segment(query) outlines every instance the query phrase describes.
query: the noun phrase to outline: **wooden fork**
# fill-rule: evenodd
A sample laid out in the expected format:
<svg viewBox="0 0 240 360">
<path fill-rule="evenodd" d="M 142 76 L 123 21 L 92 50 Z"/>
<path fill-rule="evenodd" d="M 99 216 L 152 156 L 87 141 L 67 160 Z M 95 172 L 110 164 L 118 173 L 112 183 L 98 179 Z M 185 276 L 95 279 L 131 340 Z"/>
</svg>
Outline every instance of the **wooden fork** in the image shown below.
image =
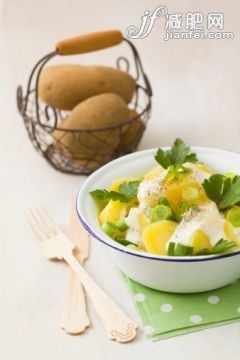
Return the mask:
<svg viewBox="0 0 240 360">
<path fill-rule="evenodd" d="M 128 342 L 135 338 L 137 326 L 118 306 L 93 280 L 77 260 L 73 254 L 73 249 L 76 247 L 54 223 L 46 210 L 42 207 L 27 210 L 27 216 L 32 232 L 33 236 L 40 248 L 43 255 L 49 259 L 56 259 L 65 260 L 79 278 L 89 295 L 96 311 L 101 319 L 108 335 L 109 339 L 122 343 Z"/>
</svg>

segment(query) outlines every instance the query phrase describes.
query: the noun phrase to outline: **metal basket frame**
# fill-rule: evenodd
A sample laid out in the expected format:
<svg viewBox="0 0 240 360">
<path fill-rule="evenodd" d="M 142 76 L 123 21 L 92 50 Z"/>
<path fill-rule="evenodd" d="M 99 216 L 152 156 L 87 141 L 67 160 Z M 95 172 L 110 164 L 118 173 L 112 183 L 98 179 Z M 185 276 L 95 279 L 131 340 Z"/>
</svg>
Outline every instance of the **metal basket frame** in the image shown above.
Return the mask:
<svg viewBox="0 0 240 360">
<path fill-rule="evenodd" d="M 43 103 L 39 100 L 38 91 L 38 87 L 40 75 L 45 65 L 53 58 L 59 55 L 58 49 L 46 55 L 38 61 L 32 70 L 27 84 L 26 95 L 23 96 L 23 89 L 19 85 L 17 89 L 17 104 L 19 112 L 23 118 L 29 137 L 35 148 L 54 168 L 67 174 L 85 175 L 89 174 L 103 164 L 97 165 L 93 167 L 89 165 L 93 161 L 88 158 L 83 165 L 79 165 L 74 159 L 62 151 L 58 151 L 52 146 L 51 134 L 56 130 L 66 133 L 71 133 L 73 137 L 78 134 L 83 136 L 83 134 L 90 134 L 98 138 L 98 134 L 105 132 L 109 134 L 117 129 L 119 133 L 119 137 L 121 140 L 124 126 L 141 118 L 145 127 L 150 115 L 152 91 L 149 80 L 144 70 L 136 47 L 127 39 L 123 37 L 123 41 L 128 44 L 132 52 L 135 67 L 136 75 L 135 79 L 136 83 L 136 89 L 133 101 L 133 110 L 138 111 L 138 116 L 127 120 L 118 125 L 114 125 L 102 128 L 92 130 L 86 129 L 72 129 L 74 128 L 63 129 L 57 126 L 64 119 L 66 112 L 55 108 L 49 105 Z M 117 57 L 116 65 L 118 69 L 121 69 L 121 63 L 124 62 L 126 67 L 125 71 L 129 72 L 130 64 L 126 57 Z M 137 134 L 130 152 L 134 151 L 137 147 L 143 133 L 144 129 Z M 122 153 L 120 149 L 115 149 L 112 155 L 105 162 L 125 154 L 126 152 Z M 140 91 L 145 98 L 146 103 L 139 113 L 139 99 Z M 104 144 L 102 137 L 101 140 Z M 59 140 L 53 139 L 58 142 Z"/>
</svg>

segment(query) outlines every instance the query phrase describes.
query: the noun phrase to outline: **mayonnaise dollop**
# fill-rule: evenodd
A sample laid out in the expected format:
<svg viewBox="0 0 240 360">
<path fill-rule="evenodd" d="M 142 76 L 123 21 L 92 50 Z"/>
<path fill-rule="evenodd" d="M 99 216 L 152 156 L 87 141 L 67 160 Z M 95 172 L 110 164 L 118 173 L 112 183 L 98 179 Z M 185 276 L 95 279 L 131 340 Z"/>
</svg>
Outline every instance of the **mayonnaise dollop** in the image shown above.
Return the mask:
<svg viewBox="0 0 240 360">
<path fill-rule="evenodd" d="M 223 216 L 219 213 L 218 209 L 215 203 L 211 201 L 212 202 L 205 203 L 196 207 L 191 208 L 183 215 L 183 219 L 176 228 L 175 232 L 173 234 L 166 245 L 167 250 L 169 242 L 180 243 L 184 245 L 191 246 L 191 237 L 196 230 L 200 230 L 204 232 L 209 238 L 211 246 L 213 246 L 221 239 L 226 238 L 224 228 L 225 220 Z"/>
<path fill-rule="evenodd" d="M 139 206 L 146 214 L 148 217 L 150 214 L 152 206 L 153 207 L 157 204 L 159 197 L 164 194 L 166 190 L 165 189 L 163 182 L 168 172 L 168 168 L 159 175 L 150 180 L 144 180 L 140 183 L 137 196 L 139 202 Z"/>
<path fill-rule="evenodd" d="M 131 208 L 128 215 L 125 219 L 125 221 L 129 227 L 129 228 L 126 233 L 126 238 L 133 243 L 140 245 L 142 243 L 141 234 L 141 228 L 139 218 L 140 212 L 141 214 L 141 209 L 139 208 Z"/>
</svg>

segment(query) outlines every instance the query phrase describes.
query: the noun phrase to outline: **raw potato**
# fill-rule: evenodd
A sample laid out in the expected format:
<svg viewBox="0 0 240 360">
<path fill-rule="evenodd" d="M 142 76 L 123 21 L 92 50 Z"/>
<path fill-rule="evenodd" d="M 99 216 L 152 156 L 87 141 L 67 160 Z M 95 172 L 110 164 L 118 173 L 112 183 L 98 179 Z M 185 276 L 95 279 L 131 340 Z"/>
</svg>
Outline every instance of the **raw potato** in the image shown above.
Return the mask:
<svg viewBox="0 0 240 360">
<path fill-rule="evenodd" d="M 135 150 L 136 147 L 142 135 L 145 128 L 143 121 L 139 118 L 139 114 L 135 111 L 134 110 L 130 110 L 129 118 L 133 119 L 136 118 L 136 119 L 132 121 L 122 136 L 122 140 L 120 146 L 123 153 L 131 152 L 131 151 Z"/>
<path fill-rule="evenodd" d="M 86 99 L 99 94 L 108 93 L 114 93 L 122 97 L 126 103 L 130 102 L 134 93 L 136 84 L 135 81 L 128 73 L 115 68 L 103 66 L 90 66 L 72 65 L 57 65 L 48 67 L 43 69 L 40 76 L 38 89 L 40 99 L 46 103 L 56 108 L 64 110 L 71 110 L 78 104 Z"/>
<path fill-rule="evenodd" d="M 55 146 L 62 149 L 63 153 L 74 160 L 78 165 L 93 169 L 100 166 L 111 158 L 115 153 L 120 141 L 119 128 L 115 128 L 107 130 L 104 128 L 123 123 L 129 119 L 129 109 L 121 97 L 115 94 L 101 94 L 88 99 L 76 106 L 69 115 L 58 127 L 64 130 L 56 130 L 52 133 L 55 139 Z M 85 130 L 87 131 L 75 132 L 64 131 L 66 129 Z"/>
</svg>

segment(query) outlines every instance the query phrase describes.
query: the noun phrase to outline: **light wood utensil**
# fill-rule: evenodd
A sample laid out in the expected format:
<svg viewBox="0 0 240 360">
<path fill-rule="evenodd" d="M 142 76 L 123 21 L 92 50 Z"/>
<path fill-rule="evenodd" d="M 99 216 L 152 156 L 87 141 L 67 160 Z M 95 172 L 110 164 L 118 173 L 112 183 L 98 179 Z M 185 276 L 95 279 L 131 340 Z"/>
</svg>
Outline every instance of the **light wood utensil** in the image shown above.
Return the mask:
<svg viewBox="0 0 240 360">
<path fill-rule="evenodd" d="M 73 254 L 75 246 L 54 223 L 44 208 L 35 208 L 27 212 L 28 221 L 32 230 L 33 237 L 37 242 L 44 256 L 50 259 L 64 259 L 69 265 L 79 278 L 84 287 L 88 293 L 91 299 L 95 309 L 102 321 L 107 333 L 109 339 L 122 343 L 128 342 L 135 338 L 137 326 L 118 306 L 93 280 L 84 269 Z"/>
<path fill-rule="evenodd" d="M 72 269 L 70 269 L 69 276 L 68 286 L 63 308 L 63 313 L 62 317 L 61 326 L 67 333 L 72 334 L 79 334 L 85 331 L 85 330 L 90 324 L 90 322 L 87 314 L 85 298 L 84 292 L 80 281 L 78 277 Z M 69 225 L 68 232 L 69 239 L 75 244 L 75 249 L 74 254 L 77 259 L 83 264 L 84 260 L 88 257 L 89 247 L 89 240 L 87 231 L 83 227 L 77 218 L 76 207 L 75 201 L 72 201 L 70 213 Z"/>
</svg>

